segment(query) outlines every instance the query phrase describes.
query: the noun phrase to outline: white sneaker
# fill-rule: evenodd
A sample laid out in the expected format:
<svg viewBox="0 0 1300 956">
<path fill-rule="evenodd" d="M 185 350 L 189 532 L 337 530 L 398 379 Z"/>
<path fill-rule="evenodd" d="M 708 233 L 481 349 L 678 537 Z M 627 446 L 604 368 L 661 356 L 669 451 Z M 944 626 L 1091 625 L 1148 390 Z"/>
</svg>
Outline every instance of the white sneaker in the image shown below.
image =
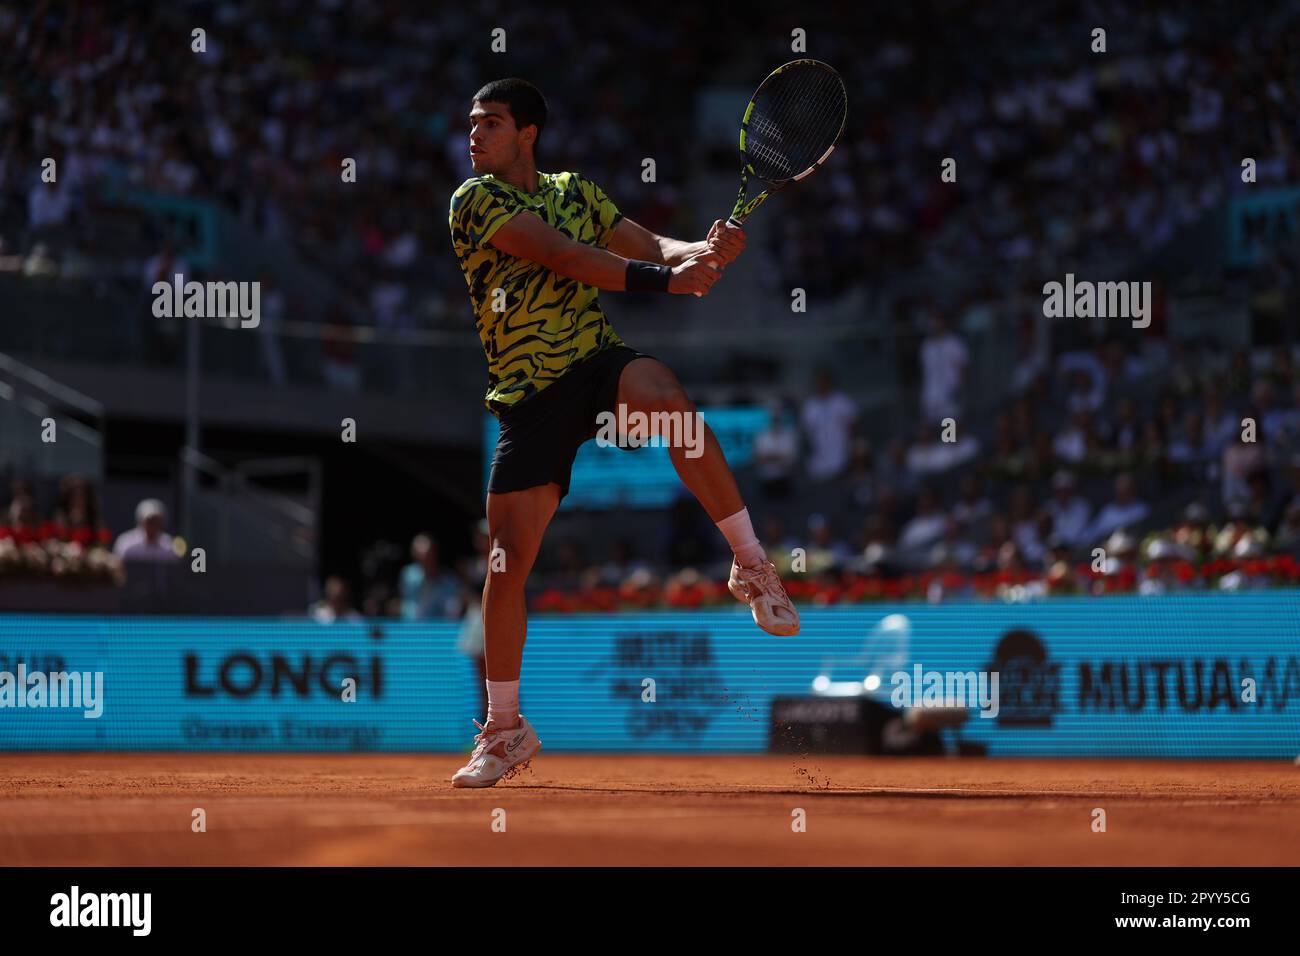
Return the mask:
<svg viewBox="0 0 1300 956">
<path fill-rule="evenodd" d="M 792 636 L 799 633 L 800 621 L 798 613 L 781 583 L 775 566 L 770 562 L 765 562 L 757 569 L 744 568 L 734 559 L 728 583 L 729 590 L 738 601 L 749 604 L 755 623 L 767 633 L 777 636 Z"/>
<path fill-rule="evenodd" d="M 493 786 L 500 780 L 511 776 L 521 770 L 540 749 L 541 744 L 531 724 L 521 714 L 518 726 L 507 729 L 498 729 L 490 717 L 484 725 L 474 721 L 480 732 L 475 738 L 476 745 L 467 765 L 458 770 L 451 780 L 454 787 L 484 788 Z"/>
</svg>

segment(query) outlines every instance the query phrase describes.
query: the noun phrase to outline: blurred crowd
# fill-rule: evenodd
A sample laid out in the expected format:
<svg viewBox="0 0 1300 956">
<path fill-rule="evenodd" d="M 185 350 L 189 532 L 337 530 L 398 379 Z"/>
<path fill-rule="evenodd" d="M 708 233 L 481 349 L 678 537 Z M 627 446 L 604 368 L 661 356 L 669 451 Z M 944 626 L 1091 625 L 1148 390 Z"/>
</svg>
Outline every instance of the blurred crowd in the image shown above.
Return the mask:
<svg viewBox="0 0 1300 956">
<path fill-rule="evenodd" d="M 1257 159 L 1257 183 L 1273 187 L 1295 182 L 1300 169 L 1300 137 L 1289 119 L 1300 105 L 1300 42 L 1296 40 L 1294 4 L 1268 8 L 1246 18 L 1229 4 L 1148 3 L 1104 8 L 1058 2 L 1026 6 L 997 0 L 946 12 L 943 4 L 897 5 L 871 9 L 869 44 L 826 9 L 801 11 L 800 21 L 816 39 L 819 57 L 844 68 L 852 112 L 837 158 L 782 208 L 782 226 L 770 236 L 771 253 L 781 266 L 769 275 L 773 284 L 828 296 L 860 281 L 869 262 L 869 274 L 982 268 L 995 272 L 1027 264 L 1051 275 L 1062 261 L 1079 264 L 1155 249 L 1228 195 L 1243 193 L 1241 158 Z M 956 159 L 956 182 L 941 182 L 941 159 Z M 1093 53 L 1093 31 L 1107 28 L 1106 53 Z"/>
<path fill-rule="evenodd" d="M 1290 348 L 1230 353 L 1151 338 L 1099 340 L 1092 348 L 1067 351 L 1016 379 L 1002 404 L 987 414 L 964 413 L 960 340 L 940 324 L 929 341 L 954 360 L 935 363 L 922 385 L 922 416 L 874 445 L 852 398 L 823 373 L 801 403 L 773 403 L 767 427 L 755 437 L 753 464 L 739 476 L 768 554 L 790 581 L 789 590 L 815 600 L 981 597 L 1272 586 L 1300 581 L 1300 392 Z M 676 536 L 661 554 L 635 553 L 630 540 L 598 536 L 595 548 L 609 551 L 604 563 L 586 558 L 582 535 L 555 544 L 538 577 L 536 607 L 591 608 L 723 600 L 728 556 L 711 524 L 696 520 L 673 525 Z"/>
<path fill-rule="evenodd" d="M 90 481 L 79 475 L 67 475 L 60 480 L 50 508 L 42 510 L 34 482 L 18 477 L 8 484 L 9 499 L 0 513 L 0 581 L 51 580 L 63 584 L 86 585 L 121 585 L 126 579 L 127 565 L 134 562 L 180 562 L 184 546 L 165 531 L 167 512 L 161 500 L 143 499 L 135 509 L 135 526 L 115 536 L 104 524 L 99 494 Z"/>
<path fill-rule="evenodd" d="M 352 586 L 343 576 L 334 575 L 326 578 L 323 598 L 310 609 L 312 616 L 326 623 L 336 619 L 389 618 L 413 621 L 461 619 L 470 608 L 477 610 L 485 577 L 490 546 L 486 519 L 481 519 L 473 528 L 474 554 L 447 562 L 435 536 L 424 532 L 415 535 L 407 550 L 389 540 L 378 540 L 361 556 L 362 595 L 359 612 L 355 605 Z"/>
<path fill-rule="evenodd" d="M 988 415 L 964 415 L 960 360 L 935 365 L 956 380 L 924 384 L 936 405 L 910 430 L 876 446 L 869 441 L 856 403 L 823 372 L 802 402 L 772 403 L 768 425 L 755 437 L 751 465 L 738 475 L 765 547 L 797 600 L 825 603 L 877 600 L 1029 599 L 1052 594 L 1162 593 L 1200 589 L 1233 590 L 1300 585 L 1300 395 L 1290 349 L 1232 353 L 1146 338 L 1101 340 L 1091 349 L 1064 352 L 1010 389 L 1006 402 Z M 699 606 L 730 601 L 724 584 L 730 559 L 720 535 L 685 492 L 676 505 L 653 519 L 669 532 L 653 554 L 644 545 L 655 539 L 592 524 L 578 533 L 557 532 L 548 539 L 529 587 L 533 609 L 566 611 Z M 360 613 L 346 599 L 346 613 L 418 620 L 476 617 L 489 547 L 486 524 L 475 527 L 476 555 L 444 568 L 435 539 L 419 534 L 403 567 L 396 546 L 381 542 L 364 557 L 366 591 Z M 940 413 L 957 428 L 948 441 Z M 329 587 L 346 596 L 348 587 L 340 578 Z M 959 340 L 938 351 L 961 354 Z M 937 325 L 936 340 L 954 335 Z"/>
<path fill-rule="evenodd" d="M 1050 593 L 1160 592 L 1194 588 L 1236 589 L 1300 582 L 1300 389 L 1291 348 L 1231 352 L 1150 337 L 1100 339 L 1090 348 L 1066 351 L 1014 378 L 1004 402 L 987 413 L 967 412 L 962 339 L 938 322 L 922 347 L 945 359 L 924 362 L 917 421 L 875 441 L 854 399 L 823 371 L 802 400 L 770 403 L 768 424 L 754 436 L 751 463 L 737 474 L 769 555 L 797 593 L 810 600 L 1012 598 Z M 652 519 L 669 533 L 653 552 L 620 521 L 617 533 L 555 534 L 545 546 L 529 594 L 535 608 L 600 608 L 697 604 L 721 599 L 729 559 L 720 536 L 684 492 L 675 506 Z M 43 505 L 29 480 L 12 480 L 0 530 L 0 576 L 119 584 L 130 561 L 179 561 L 185 547 L 166 532 L 167 510 L 154 498 L 138 503 L 135 526 L 115 535 L 105 525 L 96 488 L 82 476 L 69 475 Z M 460 619 L 476 612 L 490 546 L 485 521 L 473 528 L 474 553 L 447 562 L 435 536 L 420 533 L 405 547 L 379 540 L 362 556 L 359 603 L 347 578 L 331 576 L 311 614 L 321 621 L 382 617 L 411 620 Z"/>
<path fill-rule="evenodd" d="M 315 383 L 353 392 L 367 384 L 357 340 L 467 328 L 463 280 L 449 251 L 443 216 L 451 190 L 471 173 L 465 152 L 467 97 L 502 67 L 491 45 L 493 28 L 503 26 L 512 72 L 543 78 L 553 115 L 540 145 L 542 168 L 580 168 L 650 229 L 674 232 L 691 220 L 680 188 L 706 158 L 729 172 L 736 160 L 695 148 L 695 99 L 662 95 L 659 75 L 626 64 L 669 63 L 683 91 L 739 82 L 771 61 L 753 50 L 717 61 L 705 13 L 684 8 L 650 23 L 635 7 L 600 7 L 597 30 L 589 5 L 400 5 L 377 0 L 220 0 L 210 6 L 203 53 L 192 50 L 191 19 L 182 9 L 126 0 L 122 4 L 44 2 L 0 9 L 0 40 L 10 55 L 0 86 L 0 273 L 108 275 L 138 300 L 140 286 L 181 267 L 207 277 L 160 234 L 134 249 L 110 225 L 129 213 L 106 199 L 106 190 L 135 190 L 214 203 L 292 254 L 332 296 L 321 309 L 305 308 L 272 268 L 264 275 L 260 370 L 275 385 L 306 375 Z M 1004 276 L 1026 264 L 1035 275 L 1064 273 L 1062 264 L 1126 258 L 1159 245 L 1224 197 L 1242 190 L 1240 158 L 1252 154 L 1262 188 L 1295 181 L 1300 165 L 1292 116 L 1300 96 L 1300 50 L 1289 5 L 1244 17 L 1231 4 L 1119 3 L 1095 10 L 1055 0 L 1032 6 L 997 0 L 977 5 L 894 5 L 854 17 L 833 6 L 798 11 L 814 54 L 842 68 L 851 94 L 851 118 L 838 157 L 768 219 L 765 280 L 821 297 L 916 270 L 952 276 L 968 266 Z M 320 326 L 300 369 L 278 336 L 294 322 Z M 789 49 L 790 17 L 773 16 L 756 26 L 769 50 Z M 384 358 L 393 380 L 415 381 L 405 349 Z M 179 347 L 169 326 L 149 345 L 174 360 Z M 969 309 L 987 310 L 998 294 L 992 287 L 971 293 Z M 58 160 L 58 183 L 41 182 L 42 159 Z M 1287 259 L 1265 265 L 1295 286 L 1294 268 Z M 940 181 L 940 160 L 957 159 L 957 182 Z M 658 182 L 641 181 L 642 158 L 656 158 Z M 343 159 L 356 160 L 357 183 L 342 184 Z M 1091 51 L 1097 25 L 1108 29 L 1105 54 Z M 555 50 L 582 50 L 555 69 Z"/>
<path fill-rule="evenodd" d="M 490 2 L 476 5 L 400 5 L 374 0 L 219 0 L 198 21 L 185 10 L 148 3 L 38 3 L 26 9 L 0 6 L 0 37 L 8 62 L 0 81 L 0 269 L 44 276 L 59 270 L 95 276 L 99 259 L 138 296 L 139 275 L 149 283 L 181 267 L 196 278 L 206 278 L 160 236 L 124 263 L 119 234 L 103 228 L 126 213 L 106 206 L 108 188 L 211 201 L 293 252 L 317 277 L 317 285 L 337 284 L 337 296 L 326 310 L 308 313 L 291 300 L 280 309 L 294 319 L 323 323 L 325 384 L 345 389 L 358 387 L 352 329 L 362 326 L 397 332 L 437 326 L 453 308 L 454 325 L 465 329 L 464 282 L 449 252 L 445 215 L 452 190 L 468 176 L 468 115 L 472 93 L 502 70 L 491 48 L 493 27 L 505 24 L 512 71 L 543 76 L 552 116 L 539 145 L 543 168 L 580 166 L 647 227 L 667 229 L 680 207 L 672 185 L 649 187 L 640 180 L 640 157 L 652 154 L 666 171 L 685 169 L 690 117 L 674 100 L 651 94 L 654 76 L 624 71 L 616 88 L 605 81 L 629 45 L 689 70 L 704 48 L 684 41 L 695 14 L 650 19 L 620 6 L 603 8 L 598 33 L 579 6 L 523 7 Z M 273 381 L 284 382 L 283 359 L 268 352 L 264 362 Z M 201 20 L 206 30 L 204 53 L 192 50 L 191 31 Z M 41 181 L 44 157 L 57 159 L 57 182 Z M 356 183 L 343 183 L 343 159 L 356 160 Z M 583 50 L 554 70 L 555 49 Z"/>
<path fill-rule="evenodd" d="M 272 274 L 263 275 L 261 360 L 272 383 L 293 377 L 274 330 L 293 318 L 322 325 L 319 381 L 338 390 L 363 389 L 352 331 L 468 329 L 463 279 L 448 250 L 444 215 L 451 190 L 470 174 L 465 148 L 468 97 L 500 71 L 491 32 L 504 24 L 512 72 L 542 78 L 553 115 L 540 143 L 541 167 L 582 169 L 648 228 L 674 233 L 688 216 L 678 187 L 698 164 L 692 97 L 662 95 L 663 74 L 626 67 L 630 56 L 671 65 L 673 83 L 686 92 L 755 72 L 753 64 L 715 63 L 708 12 L 683 8 L 657 19 L 634 7 L 580 5 L 402 5 L 379 0 L 221 0 L 205 6 L 205 51 L 194 52 L 192 12 L 182 5 L 39 2 L 0 8 L 0 274 L 96 276 L 139 294 L 159 278 L 193 269 L 172 237 L 124 248 L 110 225 L 129 213 L 107 196 L 127 189 L 212 203 L 285 249 L 321 284 L 338 287 L 328 308 L 304 311 Z M 803 395 L 775 402 L 741 481 L 770 555 L 790 577 L 791 593 L 812 601 L 1252 586 L 1290 581 L 1300 540 L 1300 391 L 1291 348 L 1227 351 L 1158 334 L 1050 341 L 1026 322 L 1020 360 L 995 408 L 972 400 L 970 332 L 994 327 L 988 312 L 1004 291 L 972 284 L 957 307 L 936 309 L 915 349 L 914 419 L 882 427 L 827 373 Z M 852 111 L 839 156 L 771 215 L 765 281 L 827 297 L 863 281 L 920 270 L 938 278 L 972 266 L 998 274 L 1062 276 L 1065 264 L 1129 258 L 1160 245 L 1225 197 L 1241 191 L 1241 156 L 1253 155 L 1263 187 L 1298 181 L 1300 163 L 1293 117 L 1300 102 L 1300 49 L 1293 5 L 1243 13 L 1229 4 L 943 3 L 873 6 L 869 16 L 849 17 L 834 5 L 797 11 L 815 55 L 844 69 Z M 668 542 L 651 553 L 644 537 L 559 535 L 543 554 L 530 596 L 535 608 L 686 605 L 722 599 L 727 557 L 717 532 L 689 499 L 663 517 Z M 103 524 L 93 486 L 72 475 L 47 504 L 23 481 L 13 483 L 0 528 L 0 575 L 119 581 L 126 560 L 176 560 L 161 504 L 141 501 L 136 526 L 115 537 Z M 473 619 L 487 535 L 474 555 L 449 563 L 432 535 L 373 545 L 357 578 L 329 577 L 311 614 L 322 621 L 364 617 Z M 1267 252 L 1256 278 L 1280 319 L 1300 279 L 1294 246 Z M 766 51 L 789 49 L 789 17 L 768 17 Z M 644 156 L 656 158 L 660 182 L 640 180 Z M 956 182 L 940 181 L 943 157 L 957 159 Z M 41 181 L 43 158 L 58 160 L 57 182 Z M 1107 28 L 1107 53 L 1091 52 L 1096 26 Z M 343 159 L 356 160 L 357 183 L 342 183 Z M 582 50 L 556 69 L 556 50 Z"/>
</svg>

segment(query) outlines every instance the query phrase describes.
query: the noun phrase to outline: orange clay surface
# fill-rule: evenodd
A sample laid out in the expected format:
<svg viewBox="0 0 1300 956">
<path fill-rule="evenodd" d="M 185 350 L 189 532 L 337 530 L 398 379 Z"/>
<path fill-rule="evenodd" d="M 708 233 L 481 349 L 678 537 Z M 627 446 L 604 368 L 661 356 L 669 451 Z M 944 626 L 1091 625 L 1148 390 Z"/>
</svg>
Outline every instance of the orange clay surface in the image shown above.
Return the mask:
<svg viewBox="0 0 1300 956">
<path fill-rule="evenodd" d="M 659 756 L 549 755 L 542 752 L 527 770 L 489 790 L 455 790 L 446 781 L 463 760 L 457 754 L 0 754 L 0 865 L 980 865 L 1300 865 L 1300 769 L 1289 762 L 1249 762 L 748 756 Z M 191 832 L 194 808 L 206 810 L 206 833 Z M 1106 833 L 1093 832 L 1093 809 L 1106 812 Z M 806 833 L 792 832 L 795 808 L 806 812 Z M 495 809 L 504 809 L 505 833 L 492 831 Z"/>
</svg>

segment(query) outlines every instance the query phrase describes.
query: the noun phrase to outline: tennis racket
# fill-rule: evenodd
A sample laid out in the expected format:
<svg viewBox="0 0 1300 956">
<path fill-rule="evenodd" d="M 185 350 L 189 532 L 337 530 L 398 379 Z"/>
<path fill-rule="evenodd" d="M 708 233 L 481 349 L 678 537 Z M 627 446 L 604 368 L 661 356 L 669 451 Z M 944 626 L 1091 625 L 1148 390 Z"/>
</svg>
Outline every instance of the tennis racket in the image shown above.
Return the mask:
<svg viewBox="0 0 1300 956">
<path fill-rule="evenodd" d="M 742 119 L 739 144 L 741 158 L 740 187 L 727 224 L 739 227 L 771 195 L 791 184 L 806 178 L 825 163 L 839 142 L 846 124 L 847 112 L 847 91 L 841 75 L 826 63 L 813 59 L 798 59 L 780 66 L 764 79 L 748 103 Z M 766 185 L 758 195 L 746 200 L 751 177 Z"/>
</svg>

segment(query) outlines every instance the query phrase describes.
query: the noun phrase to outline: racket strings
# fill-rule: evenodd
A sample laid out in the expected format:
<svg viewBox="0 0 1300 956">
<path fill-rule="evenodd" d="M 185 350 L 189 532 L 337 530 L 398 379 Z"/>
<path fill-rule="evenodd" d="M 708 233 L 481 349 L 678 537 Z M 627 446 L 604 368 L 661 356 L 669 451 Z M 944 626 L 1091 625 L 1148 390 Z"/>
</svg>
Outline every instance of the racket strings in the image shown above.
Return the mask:
<svg viewBox="0 0 1300 956">
<path fill-rule="evenodd" d="M 791 68 L 775 77 L 756 99 L 746 135 L 746 152 L 757 177 L 770 182 L 789 180 L 812 167 L 835 142 L 842 128 L 847 108 L 847 95 L 842 81 L 837 73 L 818 67 Z"/>
</svg>

